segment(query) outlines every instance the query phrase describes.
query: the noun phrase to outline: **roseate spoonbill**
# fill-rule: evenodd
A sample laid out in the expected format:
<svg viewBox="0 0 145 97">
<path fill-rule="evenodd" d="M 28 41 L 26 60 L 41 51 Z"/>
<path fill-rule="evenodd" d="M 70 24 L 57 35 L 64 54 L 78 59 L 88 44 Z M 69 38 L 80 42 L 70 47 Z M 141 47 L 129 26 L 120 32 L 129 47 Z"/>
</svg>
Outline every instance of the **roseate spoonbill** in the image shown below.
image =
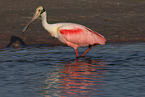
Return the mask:
<svg viewBox="0 0 145 97">
<path fill-rule="evenodd" d="M 80 57 L 79 56 L 77 49 L 79 47 L 84 46 L 88 46 L 88 49 L 80 56 L 82 57 L 90 50 L 92 46 L 97 45 L 104 45 L 106 41 L 106 39 L 100 34 L 96 32 L 95 32 L 88 28 L 82 25 L 73 23 L 62 23 L 48 24 L 46 19 L 47 17 L 47 15 L 45 9 L 41 6 L 39 6 L 36 10 L 35 14 L 34 15 L 28 24 L 23 28 L 22 32 L 25 32 L 27 29 L 30 23 L 36 19 L 40 16 L 41 16 L 42 22 L 43 27 L 54 37 L 61 41 L 63 43 L 67 44 L 67 45 L 72 47 L 74 48 L 76 53 L 76 57 Z"/>
</svg>

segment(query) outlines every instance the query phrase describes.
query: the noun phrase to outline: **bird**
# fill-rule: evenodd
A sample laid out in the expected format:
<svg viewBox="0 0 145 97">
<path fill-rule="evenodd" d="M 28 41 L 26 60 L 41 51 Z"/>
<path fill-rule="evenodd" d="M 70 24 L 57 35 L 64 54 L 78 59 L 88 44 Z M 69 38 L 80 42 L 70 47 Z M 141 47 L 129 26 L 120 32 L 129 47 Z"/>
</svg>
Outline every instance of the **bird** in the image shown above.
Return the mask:
<svg viewBox="0 0 145 97">
<path fill-rule="evenodd" d="M 74 48 L 76 55 L 77 58 L 81 57 L 85 57 L 83 56 L 93 47 L 91 46 L 100 45 L 105 45 L 106 40 L 104 36 L 94 31 L 87 27 L 80 24 L 74 23 L 66 23 L 68 22 L 57 23 L 49 24 L 47 21 L 47 15 L 46 11 L 43 6 L 38 6 L 40 7 L 37 7 L 35 12 L 32 18 L 26 25 L 22 30 L 23 34 L 28 28 L 30 23 L 34 21 L 36 19 L 40 17 L 41 17 L 42 23 L 42 25 L 46 31 L 47 30 L 50 34 L 51 36 L 56 38 L 63 43 L 66 44 L 71 47 Z M 80 56 L 79 57 L 78 50 L 76 49 L 83 46 L 85 47 L 88 46 L 88 49 Z"/>
</svg>

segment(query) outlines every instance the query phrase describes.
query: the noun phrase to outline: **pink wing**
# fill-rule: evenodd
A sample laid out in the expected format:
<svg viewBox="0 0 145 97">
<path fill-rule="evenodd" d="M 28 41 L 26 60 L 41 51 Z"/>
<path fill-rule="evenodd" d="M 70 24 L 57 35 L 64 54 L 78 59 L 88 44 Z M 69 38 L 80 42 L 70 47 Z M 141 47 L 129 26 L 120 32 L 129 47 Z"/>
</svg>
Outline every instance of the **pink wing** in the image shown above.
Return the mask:
<svg viewBox="0 0 145 97">
<path fill-rule="evenodd" d="M 71 26 L 63 26 L 59 28 L 59 31 L 61 36 L 62 42 L 69 44 L 68 43 L 72 44 L 70 45 L 70 46 L 74 47 L 71 45 L 74 44 L 74 45 L 78 45 L 78 47 L 81 46 L 86 46 L 90 45 L 99 44 L 104 45 L 106 40 L 102 35 L 96 32 L 95 32 L 88 28 L 80 25 L 74 25 L 76 26 L 69 25 Z"/>
</svg>

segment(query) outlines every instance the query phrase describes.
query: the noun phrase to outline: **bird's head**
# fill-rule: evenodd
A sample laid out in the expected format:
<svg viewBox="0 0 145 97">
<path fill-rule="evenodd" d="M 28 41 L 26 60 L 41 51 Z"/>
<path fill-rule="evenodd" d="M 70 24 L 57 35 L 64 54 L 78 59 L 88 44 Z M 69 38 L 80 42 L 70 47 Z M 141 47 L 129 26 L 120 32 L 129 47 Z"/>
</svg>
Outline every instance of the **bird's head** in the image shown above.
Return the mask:
<svg viewBox="0 0 145 97">
<path fill-rule="evenodd" d="M 32 18 L 22 30 L 22 32 L 25 32 L 27 29 L 30 23 L 34 21 L 36 19 L 44 12 L 45 12 L 45 10 L 42 6 L 38 6 L 40 7 L 36 8 L 36 10 Z"/>
<path fill-rule="evenodd" d="M 44 11 L 45 13 L 45 9 L 41 6 L 38 7 L 38 9 L 37 7 L 34 15 L 32 19 L 33 20 L 37 19 Z"/>
</svg>

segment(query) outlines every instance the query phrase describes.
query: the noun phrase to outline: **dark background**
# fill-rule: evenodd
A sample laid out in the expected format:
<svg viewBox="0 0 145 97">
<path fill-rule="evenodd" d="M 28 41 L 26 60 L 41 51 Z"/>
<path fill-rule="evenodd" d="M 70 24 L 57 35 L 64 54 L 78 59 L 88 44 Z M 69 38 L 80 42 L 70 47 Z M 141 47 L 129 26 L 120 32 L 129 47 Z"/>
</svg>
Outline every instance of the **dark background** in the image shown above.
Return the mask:
<svg viewBox="0 0 145 97">
<path fill-rule="evenodd" d="M 51 37 L 48 32 L 44 30 L 41 24 L 41 20 L 40 19 L 36 20 L 31 24 L 29 28 L 25 33 L 21 33 L 22 28 L 24 27 L 34 14 L 36 8 L 41 5 L 42 7 L 43 5 L 47 12 L 47 18 L 49 23 L 66 22 L 71 22 L 81 24 L 86 26 L 97 32 L 98 32 L 105 36 L 107 40 L 107 42 L 144 42 L 145 40 L 145 33 L 144 35 L 145 27 L 145 0 L 23 0 L 25 1 L 19 0 L 0 0 L 0 7 L 1 5 L 0 12 L 0 48 L 6 47 L 8 43 L 9 43 L 12 36 L 16 36 L 22 39 L 25 43 L 29 45 L 36 44 L 44 44 L 63 45 L 58 40 Z"/>
</svg>

